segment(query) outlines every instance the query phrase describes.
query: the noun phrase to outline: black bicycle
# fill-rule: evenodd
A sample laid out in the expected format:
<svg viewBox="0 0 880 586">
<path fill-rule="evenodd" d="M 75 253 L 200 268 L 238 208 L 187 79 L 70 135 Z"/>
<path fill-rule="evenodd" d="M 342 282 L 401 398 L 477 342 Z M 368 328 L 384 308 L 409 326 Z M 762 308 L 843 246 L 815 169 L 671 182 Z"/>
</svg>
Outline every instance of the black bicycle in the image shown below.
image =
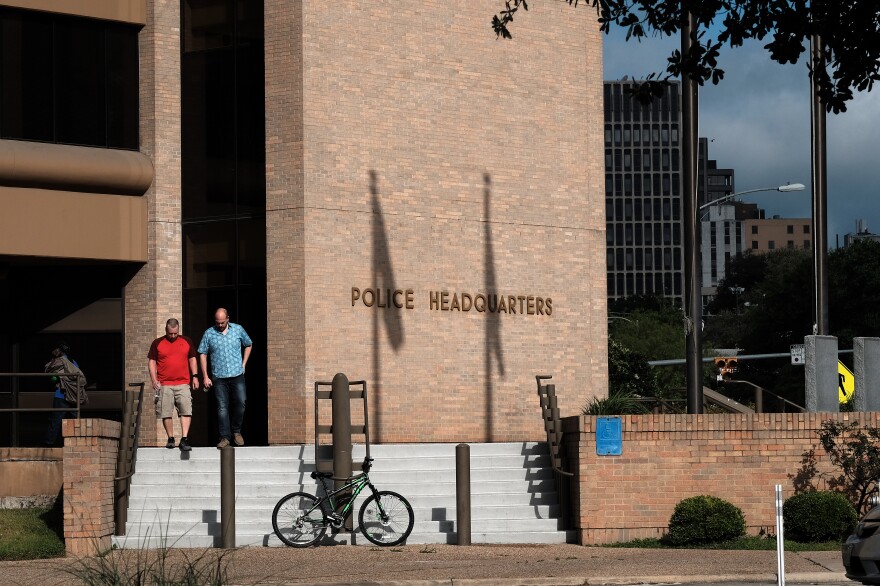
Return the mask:
<svg viewBox="0 0 880 586">
<path fill-rule="evenodd" d="M 293 547 L 307 547 L 317 543 L 324 535 L 328 528 L 341 529 L 352 512 L 356 498 L 366 487 L 372 493 L 361 506 L 359 513 L 359 529 L 370 542 L 380 546 L 391 546 L 399 544 L 406 540 L 414 527 L 414 514 L 411 506 L 405 498 L 393 491 L 378 491 L 368 478 L 373 458 L 366 458 L 362 466 L 363 473 L 350 478 L 336 479 L 330 473 L 312 472 L 311 477 L 321 483 L 325 495 L 319 498 L 304 492 L 294 492 L 283 497 L 275 506 L 272 517 L 274 531 L 282 542 Z M 345 485 L 335 490 L 328 490 L 326 479 L 346 481 Z"/>
</svg>

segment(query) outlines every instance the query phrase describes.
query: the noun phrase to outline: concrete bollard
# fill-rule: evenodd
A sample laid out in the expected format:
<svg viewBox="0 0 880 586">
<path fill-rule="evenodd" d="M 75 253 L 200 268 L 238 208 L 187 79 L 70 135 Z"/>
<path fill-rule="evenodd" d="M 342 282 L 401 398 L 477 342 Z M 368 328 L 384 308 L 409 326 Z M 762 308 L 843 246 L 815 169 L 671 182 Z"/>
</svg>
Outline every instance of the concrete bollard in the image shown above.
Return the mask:
<svg viewBox="0 0 880 586">
<path fill-rule="evenodd" d="M 335 478 L 344 480 L 334 480 L 334 490 L 338 490 L 347 483 L 345 479 L 352 477 L 352 456 L 350 386 L 348 378 L 343 373 L 337 373 L 333 378 L 331 391 L 332 413 L 333 463 L 333 474 Z M 353 515 L 346 520 L 345 528 L 350 532 L 353 528 Z M 350 496 L 350 490 L 338 497 Z"/>
<path fill-rule="evenodd" d="M 805 405 L 808 412 L 839 412 L 838 379 L 838 347 L 837 338 L 833 336 L 817 335 L 805 336 Z"/>
<path fill-rule="evenodd" d="M 853 340 L 854 344 L 855 410 L 860 411 L 880 411 L 880 338 L 870 337 L 858 337 Z"/>
<path fill-rule="evenodd" d="M 220 449 L 221 479 L 221 525 L 222 547 L 226 549 L 235 548 L 235 453 L 235 449 L 231 446 Z"/>
<path fill-rule="evenodd" d="M 463 443 L 456 446 L 456 529 L 458 545 L 471 545 L 471 502 L 470 479 L 470 446 Z"/>
</svg>

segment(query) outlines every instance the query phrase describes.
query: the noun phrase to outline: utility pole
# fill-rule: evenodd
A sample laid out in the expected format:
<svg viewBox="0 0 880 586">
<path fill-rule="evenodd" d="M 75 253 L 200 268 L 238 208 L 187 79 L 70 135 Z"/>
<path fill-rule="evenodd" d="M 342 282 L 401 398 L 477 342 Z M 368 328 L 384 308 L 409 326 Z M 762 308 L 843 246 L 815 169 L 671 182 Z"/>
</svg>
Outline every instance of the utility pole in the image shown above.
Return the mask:
<svg viewBox="0 0 880 586">
<path fill-rule="evenodd" d="M 683 72 L 681 76 L 682 98 L 683 213 L 685 257 L 685 313 L 687 376 L 687 414 L 699 414 L 703 412 L 702 361 L 702 310 L 698 206 L 696 188 L 697 163 L 696 159 L 697 139 L 697 83 L 689 76 Z M 697 43 L 697 21 L 694 14 L 685 9 L 681 34 L 681 58 L 686 59 L 693 44 Z"/>
<path fill-rule="evenodd" d="M 811 94 L 812 208 L 812 244 L 814 279 L 814 289 L 813 293 L 814 307 L 813 315 L 814 319 L 813 335 L 829 335 L 828 302 L 828 280 L 826 270 L 828 253 L 827 238 L 827 167 L 826 144 L 826 110 L 819 94 L 817 71 L 825 69 L 824 44 L 819 34 L 813 34 L 810 42 L 811 66 L 810 78 Z"/>
</svg>

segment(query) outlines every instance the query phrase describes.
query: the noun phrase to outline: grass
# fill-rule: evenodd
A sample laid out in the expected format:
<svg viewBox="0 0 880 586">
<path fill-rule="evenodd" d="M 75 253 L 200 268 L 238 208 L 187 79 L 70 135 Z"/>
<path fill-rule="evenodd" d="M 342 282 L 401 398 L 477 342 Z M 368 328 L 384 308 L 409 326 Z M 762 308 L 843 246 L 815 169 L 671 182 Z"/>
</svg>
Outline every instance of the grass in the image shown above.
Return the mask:
<svg viewBox="0 0 880 586">
<path fill-rule="evenodd" d="M 705 549 L 728 550 L 776 550 L 776 539 L 771 536 L 747 536 L 728 541 L 690 546 L 674 547 L 666 545 L 659 539 L 649 538 L 605 545 L 605 547 L 618 548 L 678 549 Z M 789 540 L 784 541 L 784 550 L 793 552 L 816 551 L 840 551 L 842 544 L 838 541 L 834 541 L 814 543 L 802 543 Z"/>
<path fill-rule="evenodd" d="M 0 561 L 40 559 L 58 557 L 65 555 L 65 546 L 63 540 L 63 513 L 60 505 L 52 508 L 0 509 Z"/>
</svg>

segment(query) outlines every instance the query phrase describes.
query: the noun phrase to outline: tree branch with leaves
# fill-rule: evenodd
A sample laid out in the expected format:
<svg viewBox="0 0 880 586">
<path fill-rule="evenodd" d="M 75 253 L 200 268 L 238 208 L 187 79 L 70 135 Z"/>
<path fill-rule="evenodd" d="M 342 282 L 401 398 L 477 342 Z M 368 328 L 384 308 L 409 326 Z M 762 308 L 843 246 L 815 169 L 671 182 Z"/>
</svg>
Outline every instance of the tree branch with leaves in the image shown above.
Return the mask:
<svg viewBox="0 0 880 586">
<path fill-rule="evenodd" d="M 627 40 L 640 40 L 652 36 L 673 36 L 682 30 L 687 12 L 696 16 L 699 32 L 687 55 L 676 49 L 669 57 L 665 73 L 651 72 L 634 91 L 636 99 L 646 102 L 663 93 L 663 88 L 670 80 L 685 75 L 703 85 L 708 81 L 717 84 L 724 78 L 724 70 L 717 65 L 720 51 L 725 45 L 735 49 L 748 40 L 766 41 L 765 47 L 771 59 L 781 64 L 797 64 L 814 34 L 822 38 L 825 66 L 815 71 L 819 94 L 828 111 L 838 113 L 846 110 L 846 103 L 852 99 L 855 91 L 870 91 L 880 78 L 880 3 L 876 0 L 852 0 L 844 2 L 828 0 L 701 0 L 565 0 L 571 5 L 586 4 L 596 9 L 601 31 L 607 34 L 614 27 L 626 29 Z M 519 10 L 528 11 L 527 0 L 506 0 L 504 9 L 492 18 L 492 28 L 499 38 L 512 39 L 511 26 Z"/>
</svg>

